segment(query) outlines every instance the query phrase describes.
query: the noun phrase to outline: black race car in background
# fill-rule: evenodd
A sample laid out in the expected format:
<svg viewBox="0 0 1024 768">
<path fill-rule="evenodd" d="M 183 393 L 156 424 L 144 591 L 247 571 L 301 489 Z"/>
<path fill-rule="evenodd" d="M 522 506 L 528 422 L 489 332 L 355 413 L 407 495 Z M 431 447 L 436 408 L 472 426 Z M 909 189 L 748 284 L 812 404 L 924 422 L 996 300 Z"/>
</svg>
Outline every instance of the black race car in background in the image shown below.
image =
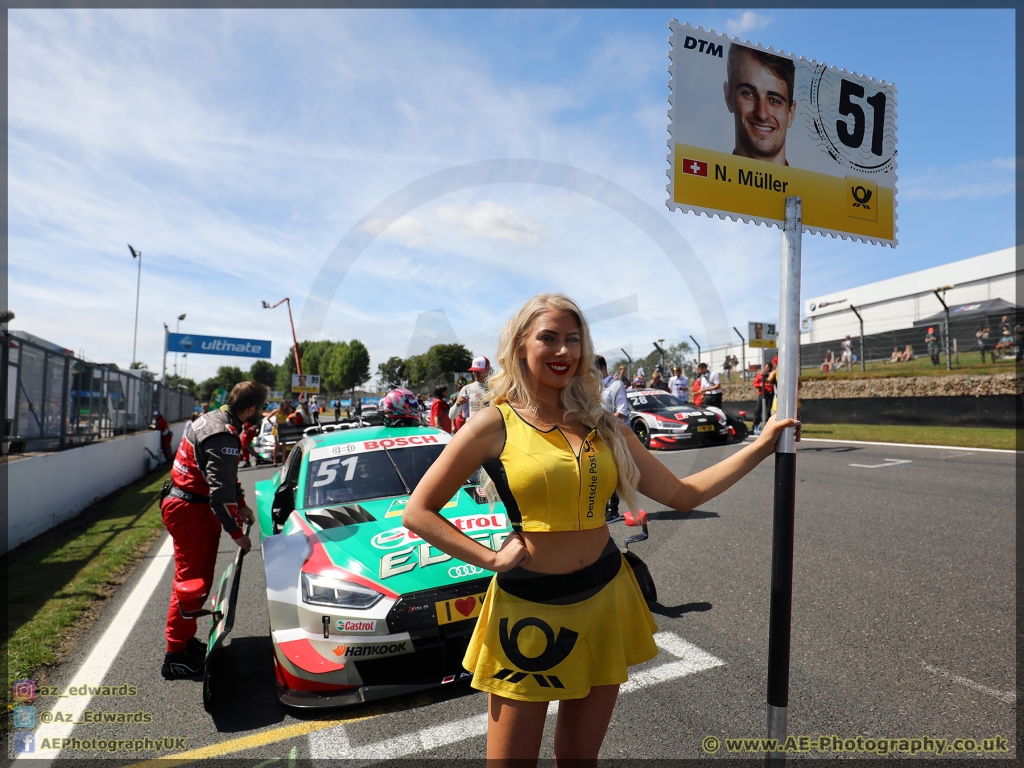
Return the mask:
<svg viewBox="0 0 1024 768">
<path fill-rule="evenodd" d="M 719 408 L 695 407 L 684 403 L 669 393 L 656 389 L 635 389 L 626 391 L 630 409 L 629 424 L 643 445 L 652 449 L 679 448 L 708 445 L 720 445 L 744 440 L 749 432 L 742 419 L 731 416 Z"/>
</svg>

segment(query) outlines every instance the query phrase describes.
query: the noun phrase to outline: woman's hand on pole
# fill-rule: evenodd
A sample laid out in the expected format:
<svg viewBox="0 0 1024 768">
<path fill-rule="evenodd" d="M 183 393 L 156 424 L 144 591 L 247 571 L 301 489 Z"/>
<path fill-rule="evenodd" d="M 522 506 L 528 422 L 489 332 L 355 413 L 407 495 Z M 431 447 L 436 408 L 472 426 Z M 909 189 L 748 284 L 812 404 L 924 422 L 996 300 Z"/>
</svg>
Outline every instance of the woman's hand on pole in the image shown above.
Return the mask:
<svg viewBox="0 0 1024 768">
<path fill-rule="evenodd" d="M 796 429 L 795 440 L 800 441 L 802 433 L 802 422 L 795 419 L 791 419 L 777 420 L 777 414 L 773 413 L 767 422 L 763 426 L 761 434 L 755 442 L 765 445 L 769 445 L 774 446 L 784 429 L 792 427 Z"/>
</svg>

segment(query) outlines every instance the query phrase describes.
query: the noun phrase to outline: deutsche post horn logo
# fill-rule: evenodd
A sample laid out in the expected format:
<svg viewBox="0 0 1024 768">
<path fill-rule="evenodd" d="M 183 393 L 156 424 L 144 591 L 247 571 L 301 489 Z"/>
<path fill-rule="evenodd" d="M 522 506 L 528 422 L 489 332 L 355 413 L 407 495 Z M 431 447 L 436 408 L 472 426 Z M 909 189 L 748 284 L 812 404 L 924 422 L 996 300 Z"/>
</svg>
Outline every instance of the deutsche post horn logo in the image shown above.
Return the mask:
<svg viewBox="0 0 1024 768">
<path fill-rule="evenodd" d="M 851 192 L 854 198 L 855 202 L 853 207 L 862 207 L 867 210 L 870 210 L 870 206 L 867 204 L 870 200 L 872 196 L 872 192 L 861 185 L 858 185 L 851 188 Z"/>
<path fill-rule="evenodd" d="M 527 617 L 517 621 L 509 634 L 507 618 L 502 618 L 499 623 L 499 640 L 506 657 L 519 668 L 528 672 L 542 672 L 556 666 L 566 659 L 572 650 L 578 637 L 578 633 L 564 627 L 560 628 L 556 637 L 550 625 L 537 617 Z M 536 657 L 528 657 L 519 650 L 519 634 L 528 626 L 536 627 L 544 634 L 546 642 L 544 651 Z"/>
</svg>

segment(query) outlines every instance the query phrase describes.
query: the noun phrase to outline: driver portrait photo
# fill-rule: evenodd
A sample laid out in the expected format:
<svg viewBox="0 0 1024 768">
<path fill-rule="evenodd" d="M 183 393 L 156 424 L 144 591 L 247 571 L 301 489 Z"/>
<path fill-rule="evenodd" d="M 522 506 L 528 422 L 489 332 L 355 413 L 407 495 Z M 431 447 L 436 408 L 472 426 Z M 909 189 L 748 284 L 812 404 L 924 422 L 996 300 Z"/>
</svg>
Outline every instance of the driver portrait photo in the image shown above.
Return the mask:
<svg viewBox="0 0 1024 768">
<path fill-rule="evenodd" d="M 306 387 L 306 376 L 302 374 L 298 374 L 298 386 L 301 387 Z"/>
<path fill-rule="evenodd" d="M 794 97 L 795 65 L 792 60 L 740 45 L 730 44 L 727 61 L 727 81 L 723 84 L 725 103 L 734 120 L 735 132 L 735 146 L 732 154 L 788 166 L 785 151 L 786 135 L 794 120 L 796 103 Z"/>
<path fill-rule="evenodd" d="M 755 332 L 755 339 L 763 339 L 763 324 L 758 322 L 754 324 Z"/>
</svg>

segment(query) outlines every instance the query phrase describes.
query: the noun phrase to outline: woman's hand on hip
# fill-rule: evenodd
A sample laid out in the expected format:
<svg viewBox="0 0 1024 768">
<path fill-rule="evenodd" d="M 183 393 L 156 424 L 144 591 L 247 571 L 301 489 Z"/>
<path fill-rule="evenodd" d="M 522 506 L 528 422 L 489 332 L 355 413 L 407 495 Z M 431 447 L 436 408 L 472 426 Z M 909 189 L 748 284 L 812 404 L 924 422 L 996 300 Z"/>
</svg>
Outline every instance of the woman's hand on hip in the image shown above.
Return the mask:
<svg viewBox="0 0 1024 768">
<path fill-rule="evenodd" d="M 518 532 L 512 532 L 504 541 L 501 547 L 494 554 L 492 566 L 488 569 L 497 572 L 506 572 L 516 567 L 522 566 L 530 560 L 530 554 Z"/>
</svg>

